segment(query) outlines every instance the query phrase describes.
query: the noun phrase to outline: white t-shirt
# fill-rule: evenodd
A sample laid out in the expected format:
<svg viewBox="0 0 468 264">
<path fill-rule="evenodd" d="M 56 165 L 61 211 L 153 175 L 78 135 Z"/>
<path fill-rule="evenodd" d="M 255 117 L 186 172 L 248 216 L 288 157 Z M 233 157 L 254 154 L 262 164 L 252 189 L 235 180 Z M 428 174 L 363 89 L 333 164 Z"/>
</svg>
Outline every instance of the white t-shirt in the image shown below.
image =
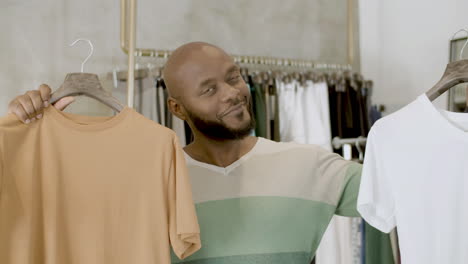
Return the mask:
<svg viewBox="0 0 468 264">
<path fill-rule="evenodd" d="M 421 95 L 417 100 L 393 114 L 378 121 L 371 130 L 369 136 L 358 201 L 358 210 L 367 222 L 384 232 L 388 232 L 398 225 L 398 230 L 402 262 L 412 264 L 448 263 L 453 264 L 468 263 L 468 114 L 448 112 L 435 108 L 426 95 Z"/>
</svg>

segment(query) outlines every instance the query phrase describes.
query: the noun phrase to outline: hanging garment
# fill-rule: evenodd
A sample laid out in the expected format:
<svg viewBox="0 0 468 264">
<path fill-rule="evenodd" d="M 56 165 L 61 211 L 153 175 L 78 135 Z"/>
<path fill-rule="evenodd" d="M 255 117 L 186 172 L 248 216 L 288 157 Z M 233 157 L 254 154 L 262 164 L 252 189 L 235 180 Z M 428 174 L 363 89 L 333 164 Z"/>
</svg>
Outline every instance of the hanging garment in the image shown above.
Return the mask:
<svg viewBox="0 0 468 264">
<path fill-rule="evenodd" d="M 155 105 L 156 115 L 157 119 L 155 121 L 160 124 L 164 126 L 163 117 L 164 110 L 161 108 L 160 91 L 164 82 L 162 79 L 157 79 L 155 85 L 155 94 L 154 92 L 155 100 Z"/>
<path fill-rule="evenodd" d="M 159 78 L 154 78 L 153 81 L 153 89 L 151 89 L 151 98 L 153 98 L 152 102 L 150 106 L 151 112 L 151 118 L 148 119 L 150 119 L 157 123 L 159 123 L 158 102 L 156 98 L 158 90 L 159 82 L 160 82 Z M 149 117 L 147 116 L 146 116 L 147 118 Z"/>
<path fill-rule="evenodd" d="M 368 110 L 368 101 L 367 96 L 368 93 L 367 88 L 362 87 L 362 83 L 360 82 L 356 84 L 355 90 L 357 91 L 357 101 L 359 109 L 359 120 L 360 132 L 361 136 L 367 136 L 370 129 L 370 124 Z"/>
<path fill-rule="evenodd" d="M 368 131 L 365 131 L 363 123 L 365 122 L 361 116 L 364 110 L 360 110 L 366 107 L 359 105 L 365 102 L 358 93 L 356 87 L 352 87 L 350 81 L 348 80 L 342 83 L 338 83 L 331 86 L 330 91 L 330 108 L 332 133 L 332 137 L 349 138 L 356 138 L 360 136 L 366 136 Z"/>
<path fill-rule="evenodd" d="M 0 119 L 0 259 L 2 264 L 52 264 L 75 263 L 97 264 L 108 263 L 118 264 L 139 263 L 170 263 L 170 244 L 178 257 L 185 258 L 200 248 L 199 229 L 192 199 L 191 188 L 183 154 L 174 132 L 151 121 L 129 108 L 112 117 L 89 117 L 63 113 L 51 106 L 44 110 L 44 118 L 26 126 L 12 114 Z"/>
<path fill-rule="evenodd" d="M 253 115 L 254 116 L 250 117 L 254 119 L 256 124 L 255 128 L 251 130 L 250 136 L 254 136 L 255 137 L 257 136 L 258 124 L 256 113 L 256 109 L 255 84 L 251 75 L 247 75 L 247 73 L 244 74 L 243 77 L 250 92 L 250 106 L 252 110 Z"/>
<path fill-rule="evenodd" d="M 279 142 L 281 141 L 280 132 L 279 107 L 279 99 L 276 86 L 274 84 L 270 84 L 268 87 L 269 91 L 270 107 L 270 115 L 269 115 L 271 119 L 270 122 L 271 137 L 270 139 L 274 141 Z"/>
<path fill-rule="evenodd" d="M 277 142 L 281 141 L 279 130 L 280 129 L 279 120 L 279 100 L 277 91 L 276 86 L 272 84 L 269 84 L 264 87 L 268 90 L 267 95 L 268 101 L 267 105 L 268 109 L 267 110 L 268 114 L 267 115 L 270 119 L 269 121 L 268 128 L 270 131 L 270 139 Z"/>
<path fill-rule="evenodd" d="M 157 116 L 155 111 L 155 99 L 154 95 L 155 93 L 154 89 L 155 85 L 155 80 L 151 77 L 147 77 L 147 78 L 135 80 L 135 94 L 134 103 L 135 101 L 134 107 L 137 111 L 137 112 L 141 114 L 149 119 L 157 122 Z M 126 91 L 127 82 L 119 82 L 119 90 Z"/>
<path fill-rule="evenodd" d="M 378 120 L 381 118 L 382 118 L 382 113 L 379 111 L 377 106 L 376 105 L 372 105 L 374 106 L 371 106 L 369 116 L 371 125 L 372 125 Z"/>
<path fill-rule="evenodd" d="M 254 113 L 256 121 L 256 129 L 255 127 L 256 136 L 266 138 L 267 136 L 266 129 L 266 109 L 264 93 L 261 85 L 256 83 L 253 86 L 253 94 L 252 92 L 253 103 Z"/>
<path fill-rule="evenodd" d="M 228 167 L 220 167 L 195 160 L 186 154 L 187 164 L 192 181 L 193 193 L 202 234 L 202 249 L 184 261 L 174 260 L 174 263 L 206 264 L 213 263 L 299 264 L 309 264 L 332 215 L 337 214 L 349 216 L 357 216 L 355 208 L 361 165 L 344 160 L 338 155 L 324 150 L 318 146 L 290 143 L 281 143 L 259 138 L 254 148 Z"/>
<path fill-rule="evenodd" d="M 393 255 L 393 250 L 391 242 L 388 235 L 383 235 L 382 232 L 376 229 L 370 225 L 366 223 L 365 226 L 365 255 L 366 263 L 372 264 L 370 263 L 388 264 L 399 263 L 395 259 Z"/>
<path fill-rule="evenodd" d="M 173 124 L 173 116 L 171 112 L 169 110 L 167 106 L 167 102 L 169 97 L 169 94 L 167 89 L 165 85 L 163 87 L 163 101 L 165 116 L 165 121 L 166 119 L 165 125 L 167 128 L 171 128 L 172 130 Z"/>
<path fill-rule="evenodd" d="M 167 113 L 167 109 L 165 93 L 166 86 L 164 81 L 162 81 L 159 87 L 156 88 L 158 88 L 157 97 L 159 109 L 159 116 L 160 118 L 159 123 L 164 126 L 168 127 Z"/>
<path fill-rule="evenodd" d="M 262 86 L 264 94 L 266 111 L 265 110 L 266 116 L 265 114 L 266 120 L 266 138 L 271 140 L 272 138 L 272 125 L 271 121 L 273 117 L 272 116 L 272 111 L 270 94 L 270 90 L 267 83 L 263 83 Z"/>
<path fill-rule="evenodd" d="M 338 216 L 334 215 L 324 235 L 317 251 L 316 260 L 316 264 L 356 264 L 360 263 L 361 258 L 360 254 L 361 246 L 359 228 L 360 223 L 358 217 L 357 219 L 346 217 Z"/>
<path fill-rule="evenodd" d="M 361 264 L 361 251 L 362 247 L 360 230 L 361 220 L 358 218 L 351 218 L 334 215 L 323 237 L 317 252 L 316 260 L 316 264 Z M 347 160 L 352 160 L 352 147 L 349 145 L 343 145 L 343 157 Z"/>
<path fill-rule="evenodd" d="M 368 138 L 368 144 L 358 202 L 359 211 L 366 221 L 383 232 L 389 232 L 398 224 L 398 232 L 402 263 L 422 264 L 441 263 L 462 264 L 468 260 L 468 225 L 468 201 L 467 197 L 468 183 L 468 163 L 465 159 L 468 155 L 468 115 L 461 113 L 454 113 L 436 109 L 425 94 L 404 108 L 378 121 L 373 127 Z"/>
<path fill-rule="evenodd" d="M 311 81 L 306 81 L 305 85 L 302 89 L 303 93 L 298 95 L 301 99 L 301 103 L 304 110 L 302 111 L 303 115 L 306 139 L 305 143 L 318 145 L 330 151 L 332 150 L 331 145 L 331 138 L 330 115 L 329 107 L 328 88 L 325 82 L 318 83 L 314 83 Z"/>
<path fill-rule="evenodd" d="M 345 91 L 344 98 L 342 98 L 343 106 L 342 104 L 342 109 L 345 110 L 344 115 L 344 126 L 341 127 L 342 138 L 356 138 L 360 136 L 366 136 L 368 132 L 363 129 L 363 123 L 361 110 L 363 107 L 362 105 L 363 101 L 359 92 L 359 87 L 356 86 L 356 84 L 347 79 L 345 82 Z"/>
<path fill-rule="evenodd" d="M 399 264 L 401 263 L 401 260 L 399 248 L 398 235 L 397 228 L 395 228 L 390 234 L 390 241 L 391 247 L 394 263 Z"/>
<path fill-rule="evenodd" d="M 253 83 L 246 82 L 248 88 L 250 92 L 251 100 L 251 106 L 253 114 L 254 115 L 250 118 L 254 118 L 256 123 L 257 123 L 257 119 L 255 115 L 256 109 L 255 93 L 255 89 Z M 251 133 L 251 136 L 257 136 L 256 129 L 257 131 L 257 124 Z M 248 78 L 251 79 L 250 75 Z"/>
<path fill-rule="evenodd" d="M 134 82 L 135 87 L 134 108 L 137 112 L 143 115 L 147 118 L 154 121 L 159 123 L 159 118 L 158 118 L 156 109 L 155 92 L 156 80 L 152 77 L 149 76 L 142 79 L 136 79 Z M 114 88 L 111 92 L 113 96 L 121 100 L 125 100 L 127 95 L 127 82 L 122 80 L 115 79 Z"/>
<path fill-rule="evenodd" d="M 340 120 L 338 120 L 339 116 L 340 116 L 338 111 L 342 111 L 338 108 L 338 93 L 341 92 L 337 89 L 337 85 L 336 82 L 329 82 L 328 85 L 328 90 L 330 114 L 330 123 L 332 138 L 337 137 L 338 135 L 338 128 L 340 124 Z"/>
<path fill-rule="evenodd" d="M 301 97 L 304 89 L 300 87 L 298 82 L 294 80 L 288 83 L 277 80 L 277 88 L 279 99 L 279 112 L 281 141 L 286 142 L 294 141 L 295 142 L 302 143 L 306 142 L 306 138 L 304 124 L 304 110 Z"/>
</svg>

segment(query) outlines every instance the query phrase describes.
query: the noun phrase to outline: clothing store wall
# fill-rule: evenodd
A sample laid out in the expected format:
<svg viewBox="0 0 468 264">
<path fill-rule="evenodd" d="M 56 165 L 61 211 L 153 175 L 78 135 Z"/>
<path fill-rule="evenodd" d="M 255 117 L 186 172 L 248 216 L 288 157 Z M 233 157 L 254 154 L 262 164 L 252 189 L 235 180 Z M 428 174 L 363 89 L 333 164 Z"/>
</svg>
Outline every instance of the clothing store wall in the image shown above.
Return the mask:
<svg viewBox="0 0 468 264">
<path fill-rule="evenodd" d="M 200 40 L 214 43 L 234 54 L 285 57 L 316 60 L 333 63 L 345 63 L 347 54 L 346 0 L 319 1 L 299 0 L 286 1 L 276 0 L 249 0 L 227 1 L 211 0 L 197 1 L 193 0 L 161 1 L 139 0 L 137 4 L 138 11 L 137 28 L 137 46 L 144 48 L 173 49 L 186 42 Z M 112 89 L 112 81 L 106 75 L 118 66 L 123 71 L 126 67 L 126 57 L 119 48 L 120 7 L 119 0 L 83 0 L 79 1 L 65 0 L 18 1 L 5 0 L 0 3 L 0 24 L 5 25 L 0 43 L 0 56 L 3 62 L 0 66 L 0 114 L 4 114 L 8 103 L 14 96 L 36 87 L 42 83 L 48 83 L 56 90 L 67 73 L 79 71 L 81 62 L 90 49 L 83 42 L 72 48 L 67 45 L 77 38 L 84 37 L 94 41 L 95 53 L 85 67 L 85 71 L 99 74 L 106 88 Z M 68 110 L 77 113 L 93 115 L 108 111 L 108 108 L 87 98 L 79 98 L 80 102 L 74 104 Z M 356 42 L 359 37 L 356 26 Z"/>
<path fill-rule="evenodd" d="M 394 111 L 414 100 L 419 95 L 430 89 L 442 76 L 449 58 L 449 38 L 459 29 L 468 27 L 468 0 L 414 0 L 410 1 L 402 0 L 387 1 L 383 0 L 359 0 L 360 24 L 361 68 L 363 75 L 374 81 L 373 103 L 385 104 L 388 110 L 386 114 Z M 445 95 L 436 100 L 437 106 L 445 108 L 447 105 L 447 96 Z"/>
</svg>

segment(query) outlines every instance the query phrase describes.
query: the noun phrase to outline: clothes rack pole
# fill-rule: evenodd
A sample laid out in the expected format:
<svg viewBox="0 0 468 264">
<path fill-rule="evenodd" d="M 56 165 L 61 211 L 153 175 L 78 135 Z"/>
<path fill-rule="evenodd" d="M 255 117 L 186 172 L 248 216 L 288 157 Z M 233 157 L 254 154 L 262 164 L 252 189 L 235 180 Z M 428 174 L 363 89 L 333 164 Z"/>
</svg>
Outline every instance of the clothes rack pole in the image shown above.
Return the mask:
<svg viewBox="0 0 468 264">
<path fill-rule="evenodd" d="M 363 144 L 367 142 L 367 138 L 366 137 L 350 138 L 343 139 L 339 137 L 336 137 L 332 139 L 332 144 L 335 149 L 338 149 L 342 147 L 343 145 L 348 144 L 353 144 L 351 145 L 358 144 Z"/>
</svg>

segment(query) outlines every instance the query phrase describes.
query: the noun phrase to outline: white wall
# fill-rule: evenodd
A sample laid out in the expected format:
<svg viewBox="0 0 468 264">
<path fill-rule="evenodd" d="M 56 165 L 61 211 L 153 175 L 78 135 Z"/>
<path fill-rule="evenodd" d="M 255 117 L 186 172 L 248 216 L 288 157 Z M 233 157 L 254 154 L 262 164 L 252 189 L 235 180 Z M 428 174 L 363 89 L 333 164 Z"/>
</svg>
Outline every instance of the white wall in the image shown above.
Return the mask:
<svg viewBox="0 0 468 264">
<path fill-rule="evenodd" d="M 72 48 L 67 45 L 77 38 L 84 37 L 91 39 L 95 47 L 95 54 L 85 67 L 85 71 L 101 74 L 111 70 L 113 65 L 125 62 L 125 58 L 121 56 L 118 44 L 118 1 L 92 1 L 26 0 L 2 0 L 0 4 L 0 25 L 2 25 L 2 32 L 0 44 L 0 57 L 3 61 L 0 65 L 0 114 L 6 112 L 7 104 L 13 97 L 28 90 L 35 89 L 42 83 L 50 84 L 55 90 L 62 82 L 67 72 L 79 72 L 81 61 L 85 58 L 89 48 L 81 43 Z M 89 100 L 85 110 L 90 113 L 98 113 L 104 110 L 101 105 Z"/>
<path fill-rule="evenodd" d="M 276 0 L 184 0 L 170 1 L 138 0 L 138 9 L 137 46 L 144 48 L 173 49 L 187 41 L 202 40 L 216 44 L 235 54 L 300 58 L 337 63 L 346 62 L 346 0 L 292 0 L 288 1 Z M 35 89 L 40 83 L 48 83 L 55 89 L 61 84 L 66 73 L 79 71 L 81 60 L 86 56 L 88 49 L 83 43 L 71 49 L 66 45 L 79 37 L 91 38 L 95 46 L 95 54 L 86 66 L 85 71 L 98 73 L 107 86 L 112 86 L 110 81 L 105 80 L 106 73 L 118 66 L 122 69 L 126 67 L 126 59 L 119 46 L 119 25 L 120 5 L 118 0 L 1 0 L 0 5 L 0 23 L 2 30 L 0 45 L 0 116 L 6 111 L 6 105 L 13 97 L 30 89 Z M 81 107 L 76 107 L 77 112 L 89 114 L 98 114 L 106 110 L 101 105 L 86 101 Z"/>
<path fill-rule="evenodd" d="M 382 0 L 360 0 L 359 6 L 360 18 L 360 35 L 361 69 L 365 77 L 374 80 L 375 86 L 373 99 L 375 103 L 385 104 L 391 112 L 407 104 L 428 90 L 441 78 L 449 58 L 448 42 L 452 35 L 459 29 L 468 27 L 468 0 L 394 0 L 390 1 Z M 444 96 L 435 102 L 440 107 L 446 107 L 448 97 Z"/>
</svg>

